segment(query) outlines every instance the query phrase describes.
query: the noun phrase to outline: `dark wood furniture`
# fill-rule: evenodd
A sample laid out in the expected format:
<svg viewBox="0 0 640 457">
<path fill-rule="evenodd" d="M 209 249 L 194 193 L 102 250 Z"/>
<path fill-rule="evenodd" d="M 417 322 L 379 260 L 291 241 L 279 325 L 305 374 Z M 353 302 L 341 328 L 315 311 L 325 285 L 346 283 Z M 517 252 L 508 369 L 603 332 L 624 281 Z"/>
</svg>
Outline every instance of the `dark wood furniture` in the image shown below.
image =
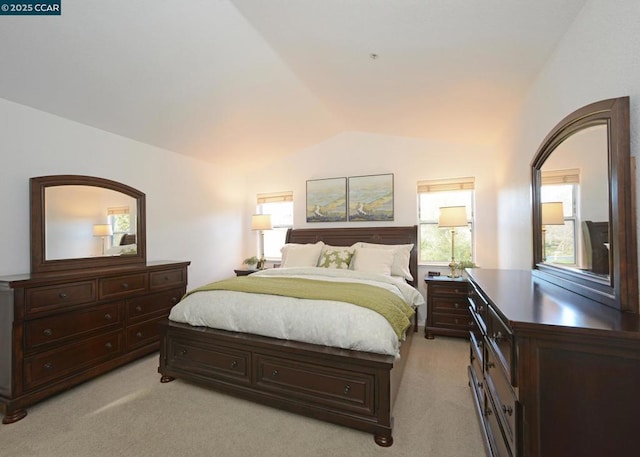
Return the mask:
<svg viewBox="0 0 640 457">
<path fill-rule="evenodd" d="M 590 271 L 596 274 L 609 275 L 610 269 L 609 265 L 610 261 L 609 254 L 609 225 L 608 221 L 603 222 L 583 221 L 584 230 L 585 248 L 587 256 L 589 260 L 590 267 Z"/>
<path fill-rule="evenodd" d="M 37 273 L 144 264 L 146 260 L 146 195 L 139 190 L 118 182 L 102 178 L 79 175 L 53 175 L 30 178 L 30 195 L 31 223 L 30 227 L 31 273 Z M 136 252 L 128 255 L 76 255 L 76 249 L 68 249 L 72 253 L 62 258 L 50 258 L 49 251 L 52 245 L 58 245 L 64 242 L 77 244 L 77 239 L 84 233 L 80 224 L 85 223 L 89 227 L 94 223 L 101 223 L 105 220 L 91 220 L 97 213 L 106 218 L 106 206 L 110 200 L 119 202 L 127 198 L 132 202 L 131 221 L 136 233 L 125 238 L 126 241 L 136 241 Z M 76 201 L 67 198 L 66 202 L 56 202 L 51 193 L 61 189 L 68 189 L 72 196 L 74 190 L 84 189 L 101 197 L 95 201 L 87 201 L 85 197 Z M 70 219 L 76 215 L 75 226 L 70 227 L 65 238 L 48 239 L 54 234 L 59 234 L 62 219 Z M 67 210 L 67 215 L 59 215 L 55 221 L 49 221 L 46 208 L 62 204 Z M 84 210 L 82 221 L 77 220 L 77 213 L 80 209 Z M 117 194 L 117 198 L 111 196 Z M 88 228 L 85 233 L 89 233 Z"/>
<path fill-rule="evenodd" d="M 234 274 L 235 272 L 236 276 L 246 276 L 260 270 L 254 269 L 234 269 Z"/>
<path fill-rule="evenodd" d="M 547 280 L 613 308 L 626 312 L 639 314 L 636 224 L 634 201 L 634 187 L 633 166 L 630 154 L 630 129 L 629 96 L 595 102 L 581 108 L 570 114 L 557 124 L 542 142 L 531 164 L 532 178 L 532 205 L 534 273 Z M 603 166 L 607 164 L 608 182 L 581 182 L 581 186 L 608 187 L 608 208 L 600 208 L 610 216 L 608 221 L 609 246 L 607 256 L 610 269 L 606 275 L 594 273 L 576 268 L 545 262 L 542 243 L 541 203 L 542 169 L 547 161 L 556 154 L 563 156 L 562 144 L 576 135 L 583 135 L 602 128 L 605 147 L 600 152 Z M 572 162 L 563 166 L 581 167 L 575 155 Z"/>
<path fill-rule="evenodd" d="M 536 277 L 529 271 L 468 269 L 473 292 L 469 302 L 474 324 L 471 334 L 469 379 L 485 439 L 487 454 L 493 456 L 560 457 L 630 456 L 638 454 L 637 431 L 637 416 L 640 409 L 640 389 L 636 386 L 640 375 L 640 323 L 638 314 L 623 313 Z"/>
<path fill-rule="evenodd" d="M 3 423 L 8 424 L 22 419 L 27 413 L 26 408 L 34 403 L 149 353 L 159 348 L 158 321 L 167 316 L 170 309 L 186 291 L 188 262 L 152 262 L 141 266 L 117 267 L 109 269 L 91 269 L 68 272 L 0 277 L 0 406 L 4 414 Z"/>
<path fill-rule="evenodd" d="M 460 337 L 469 337 L 470 315 L 468 309 L 467 298 L 469 294 L 469 287 L 468 282 L 464 277 L 454 278 L 443 276 L 425 276 L 424 280 L 426 284 L 426 309 L 425 338 L 432 339 L 437 335 Z"/>
<path fill-rule="evenodd" d="M 393 405 L 410 345 L 412 332 L 408 331 L 407 340 L 401 345 L 401 357 L 397 360 L 392 356 L 347 350 L 202 327 L 194 327 L 165 320 L 161 325 L 161 342 L 159 371 L 163 383 L 180 378 L 206 385 L 224 392 L 276 407 L 369 432 L 374 434 L 375 442 L 383 447 L 392 445 Z M 417 279 L 417 226 L 408 227 L 308 229 L 289 230 L 286 239 L 287 243 L 314 243 L 321 240 L 330 245 L 350 246 L 357 241 L 385 244 L 414 244 L 410 266 L 413 277 Z"/>
<path fill-rule="evenodd" d="M 158 321 L 167 316 L 171 308 L 186 292 L 188 262 L 146 262 L 145 194 L 136 189 L 111 180 L 80 175 L 57 175 L 32 178 L 30 182 L 31 238 L 31 274 L 0 277 L 0 408 L 4 424 L 16 422 L 26 416 L 28 406 L 142 356 L 157 350 L 159 346 Z M 131 210 L 130 224 L 135 233 L 127 234 L 127 242 L 137 242 L 136 253 L 117 256 L 95 255 L 85 249 L 90 245 L 93 223 L 103 223 L 109 206 Z"/>
</svg>

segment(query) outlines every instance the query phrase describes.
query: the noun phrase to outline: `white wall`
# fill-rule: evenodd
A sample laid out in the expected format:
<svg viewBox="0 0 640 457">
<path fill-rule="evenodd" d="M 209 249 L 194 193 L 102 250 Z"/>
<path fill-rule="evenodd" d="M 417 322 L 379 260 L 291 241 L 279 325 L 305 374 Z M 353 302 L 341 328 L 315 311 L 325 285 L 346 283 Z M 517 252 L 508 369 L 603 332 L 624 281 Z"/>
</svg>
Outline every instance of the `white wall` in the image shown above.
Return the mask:
<svg viewBox="0 0 640 457">
<path fill-rule="evenodd" d="M 294 192 L 294 224 L 295 228 L 318 227 L 318 223 L 306 224 L 306 180 L 314 179 L 394 173 L 394 221 L 385 225 L 413 225 L 418 223 L 417 204 L 417 181 L 425 179 L 435 179 L 474 176 L 476 180 L 476 262 L 483 267 L 495 267 L 497 263 L 496 227 L 494 170 L 496 160 L 491 150 L 465 145 L 447 144 L 415 139 L 357 132 L 345 132 L 304 150 L 250 176 L 249 180 L 245 213 L 247 218 L 255 209 L 255 197 L 256 193 L 289 190 Z M 255 237 L 248 231 L 245 243 L 246 256 L 255 254 Z M 380 225 L 380 223 L 346 222 L 331 224 L 320 224 L 324 227 Z M 421 289 L 425 292 L 422 280 L 428 267 L 421 267 L 419 276 Z"/>
<path fill-rule="evenodd" d="M 2 165 L 0 169 L 0 239 L 2 243 L 2 254 L 0 258 L 0 275 L 21 274 L 30 272 L 29 219 L 29 177 L 59 174 L 76 174 L 96 176 L 122 182 L 146 193 L 147 241 L 147 260 L 190 260 L 189 287 L 196 287 L 212 280 L 233 275 L 233 270 L 242 254 L 242 231 L 241 227 L 245 180 L 238 173 L 161 149 L 124 138 L 21 105 L 0 98 L 0 129 Z"/>
<path fill-rule="evenodd" d="M 530 163 L 536 151 L 548 132 L 565 116 L 580 107 L 596 101 L 623 96 L 630 96 L 631 112 L 631 153 L 636 157 L 640 140 L 640 39 L 640 3 L 636 0 L 592 0 L 586 3 L 541 73 L 532 85 L 520 112 L 504 139 L 498 151 L 504 158 L 496 174 L 498 190 L 498 263 L 501 268 L 515 268 L 530 269 L 532 265 L 531 204 L 530 187 Z"/>
</svg>

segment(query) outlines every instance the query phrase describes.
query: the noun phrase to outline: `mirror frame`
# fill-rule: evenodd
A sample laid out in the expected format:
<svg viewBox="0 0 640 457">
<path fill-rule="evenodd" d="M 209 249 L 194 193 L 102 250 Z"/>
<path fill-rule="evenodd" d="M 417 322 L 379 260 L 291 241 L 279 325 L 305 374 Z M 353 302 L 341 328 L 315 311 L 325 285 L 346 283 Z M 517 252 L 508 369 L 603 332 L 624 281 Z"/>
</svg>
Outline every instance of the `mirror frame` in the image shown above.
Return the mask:
<svg viewBox="0 0 640 457">
<path fill-rule="evenodd" d="M 77 175 L 50 175 L 52 176 L 35 177 L 30 179 L 31 237 L 31 273 L 53 272 L 91 268 L 105 268 L 115 266 L 134 265 L 146 263 L 146 241 L 145 194 L 138 190 L 118 182 L 96 177 Z M 74 185 L 98 187 L 111 190 L 125 194 L 135 199 L 137 208 L 136 219 L 137 230 L 136 235 L 137 253 L 133 255 L 77 258 L 46 260 L 45 213 L 45 192 L 48 187 Z"/>
<path fill-rule="evenodd" d="M 601 101 L 587 105 L 570 114 L 560 121 L 546 137 L 537 151 L 532 163 L 533 257 L 535 274 L 548 281 L 593 299 L 605 305 L 627 312 L 638 313 L 638 285 L 637 252 L 634 201 L 634 191 L 630 151 L 629 96 Z M 609 222 L 610 266 L 608 279 L 574 269 L 543 263 L 542 252 L 541 200 L 540 190 L 541 184 L 541 169 L 544 163 L 551 154 L 562 142 L 575 133 L 588 127 L 605 124 L 608 128 Z"/>
</svg>

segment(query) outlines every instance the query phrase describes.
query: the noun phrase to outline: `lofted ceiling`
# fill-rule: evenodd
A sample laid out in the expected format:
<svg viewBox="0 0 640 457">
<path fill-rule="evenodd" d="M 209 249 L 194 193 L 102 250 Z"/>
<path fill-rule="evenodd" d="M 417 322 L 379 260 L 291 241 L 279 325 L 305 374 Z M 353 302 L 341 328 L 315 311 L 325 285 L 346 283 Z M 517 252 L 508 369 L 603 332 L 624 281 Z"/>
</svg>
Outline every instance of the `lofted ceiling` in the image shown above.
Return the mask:
<svg viewBox="0 0 640 457">
<path fill-rule="evenodd" d="M 162 148 L 228 166 L 257 167 L 348 130 L 484 145 L 495 143 L 528 88 L 587 0 L 66 0 L 62 1 L 62 16 L 0 16 L 0 94 L 2 98 Z"/>
</svg>

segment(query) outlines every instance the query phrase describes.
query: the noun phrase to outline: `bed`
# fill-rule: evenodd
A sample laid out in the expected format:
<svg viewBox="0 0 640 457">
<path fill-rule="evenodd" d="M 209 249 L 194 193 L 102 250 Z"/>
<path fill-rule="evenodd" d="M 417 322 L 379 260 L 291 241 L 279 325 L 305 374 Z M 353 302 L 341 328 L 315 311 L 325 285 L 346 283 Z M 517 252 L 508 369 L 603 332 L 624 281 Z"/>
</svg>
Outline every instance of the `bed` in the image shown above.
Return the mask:
<svg viewBox="0 0 640 457">
<path fill-rule="evenodd" d="M 160 323 L 161 346 L 158 371 L 161 375 L 161 382 L 169 382 L 177 378 L 207 386 L 222 392 L 303 415 L 372 433 L 377 444 L 385 447 L 393 445 L 393 406 L 411 344 L 412 335 L 417 331 L 417 313 L 413 313 L 410 327 L 402 334 L 397 352 L 381 353 L 280 338 L 245 332 L 175 321 L 175 315 L 188 297 L 175 306 L 170 318 Z M 406 282 L 417 292 L 417 226 L 312 229 L 289 229 L 286 239 L 287 246 L 320 244 L 335 247 L 367 243 L 374 245 L 413 245 L 408 254 L 408 272 Z M 284 274 L 297 269 L 281 268 L 279 272 L 267 270 L 261 274 L 268 276 Z M 264 296 L 251 294 L 254 300 L 261 301 Z M 195 293 L 191 295 L 201 297 L 205 294 Z"/>
</svg>

